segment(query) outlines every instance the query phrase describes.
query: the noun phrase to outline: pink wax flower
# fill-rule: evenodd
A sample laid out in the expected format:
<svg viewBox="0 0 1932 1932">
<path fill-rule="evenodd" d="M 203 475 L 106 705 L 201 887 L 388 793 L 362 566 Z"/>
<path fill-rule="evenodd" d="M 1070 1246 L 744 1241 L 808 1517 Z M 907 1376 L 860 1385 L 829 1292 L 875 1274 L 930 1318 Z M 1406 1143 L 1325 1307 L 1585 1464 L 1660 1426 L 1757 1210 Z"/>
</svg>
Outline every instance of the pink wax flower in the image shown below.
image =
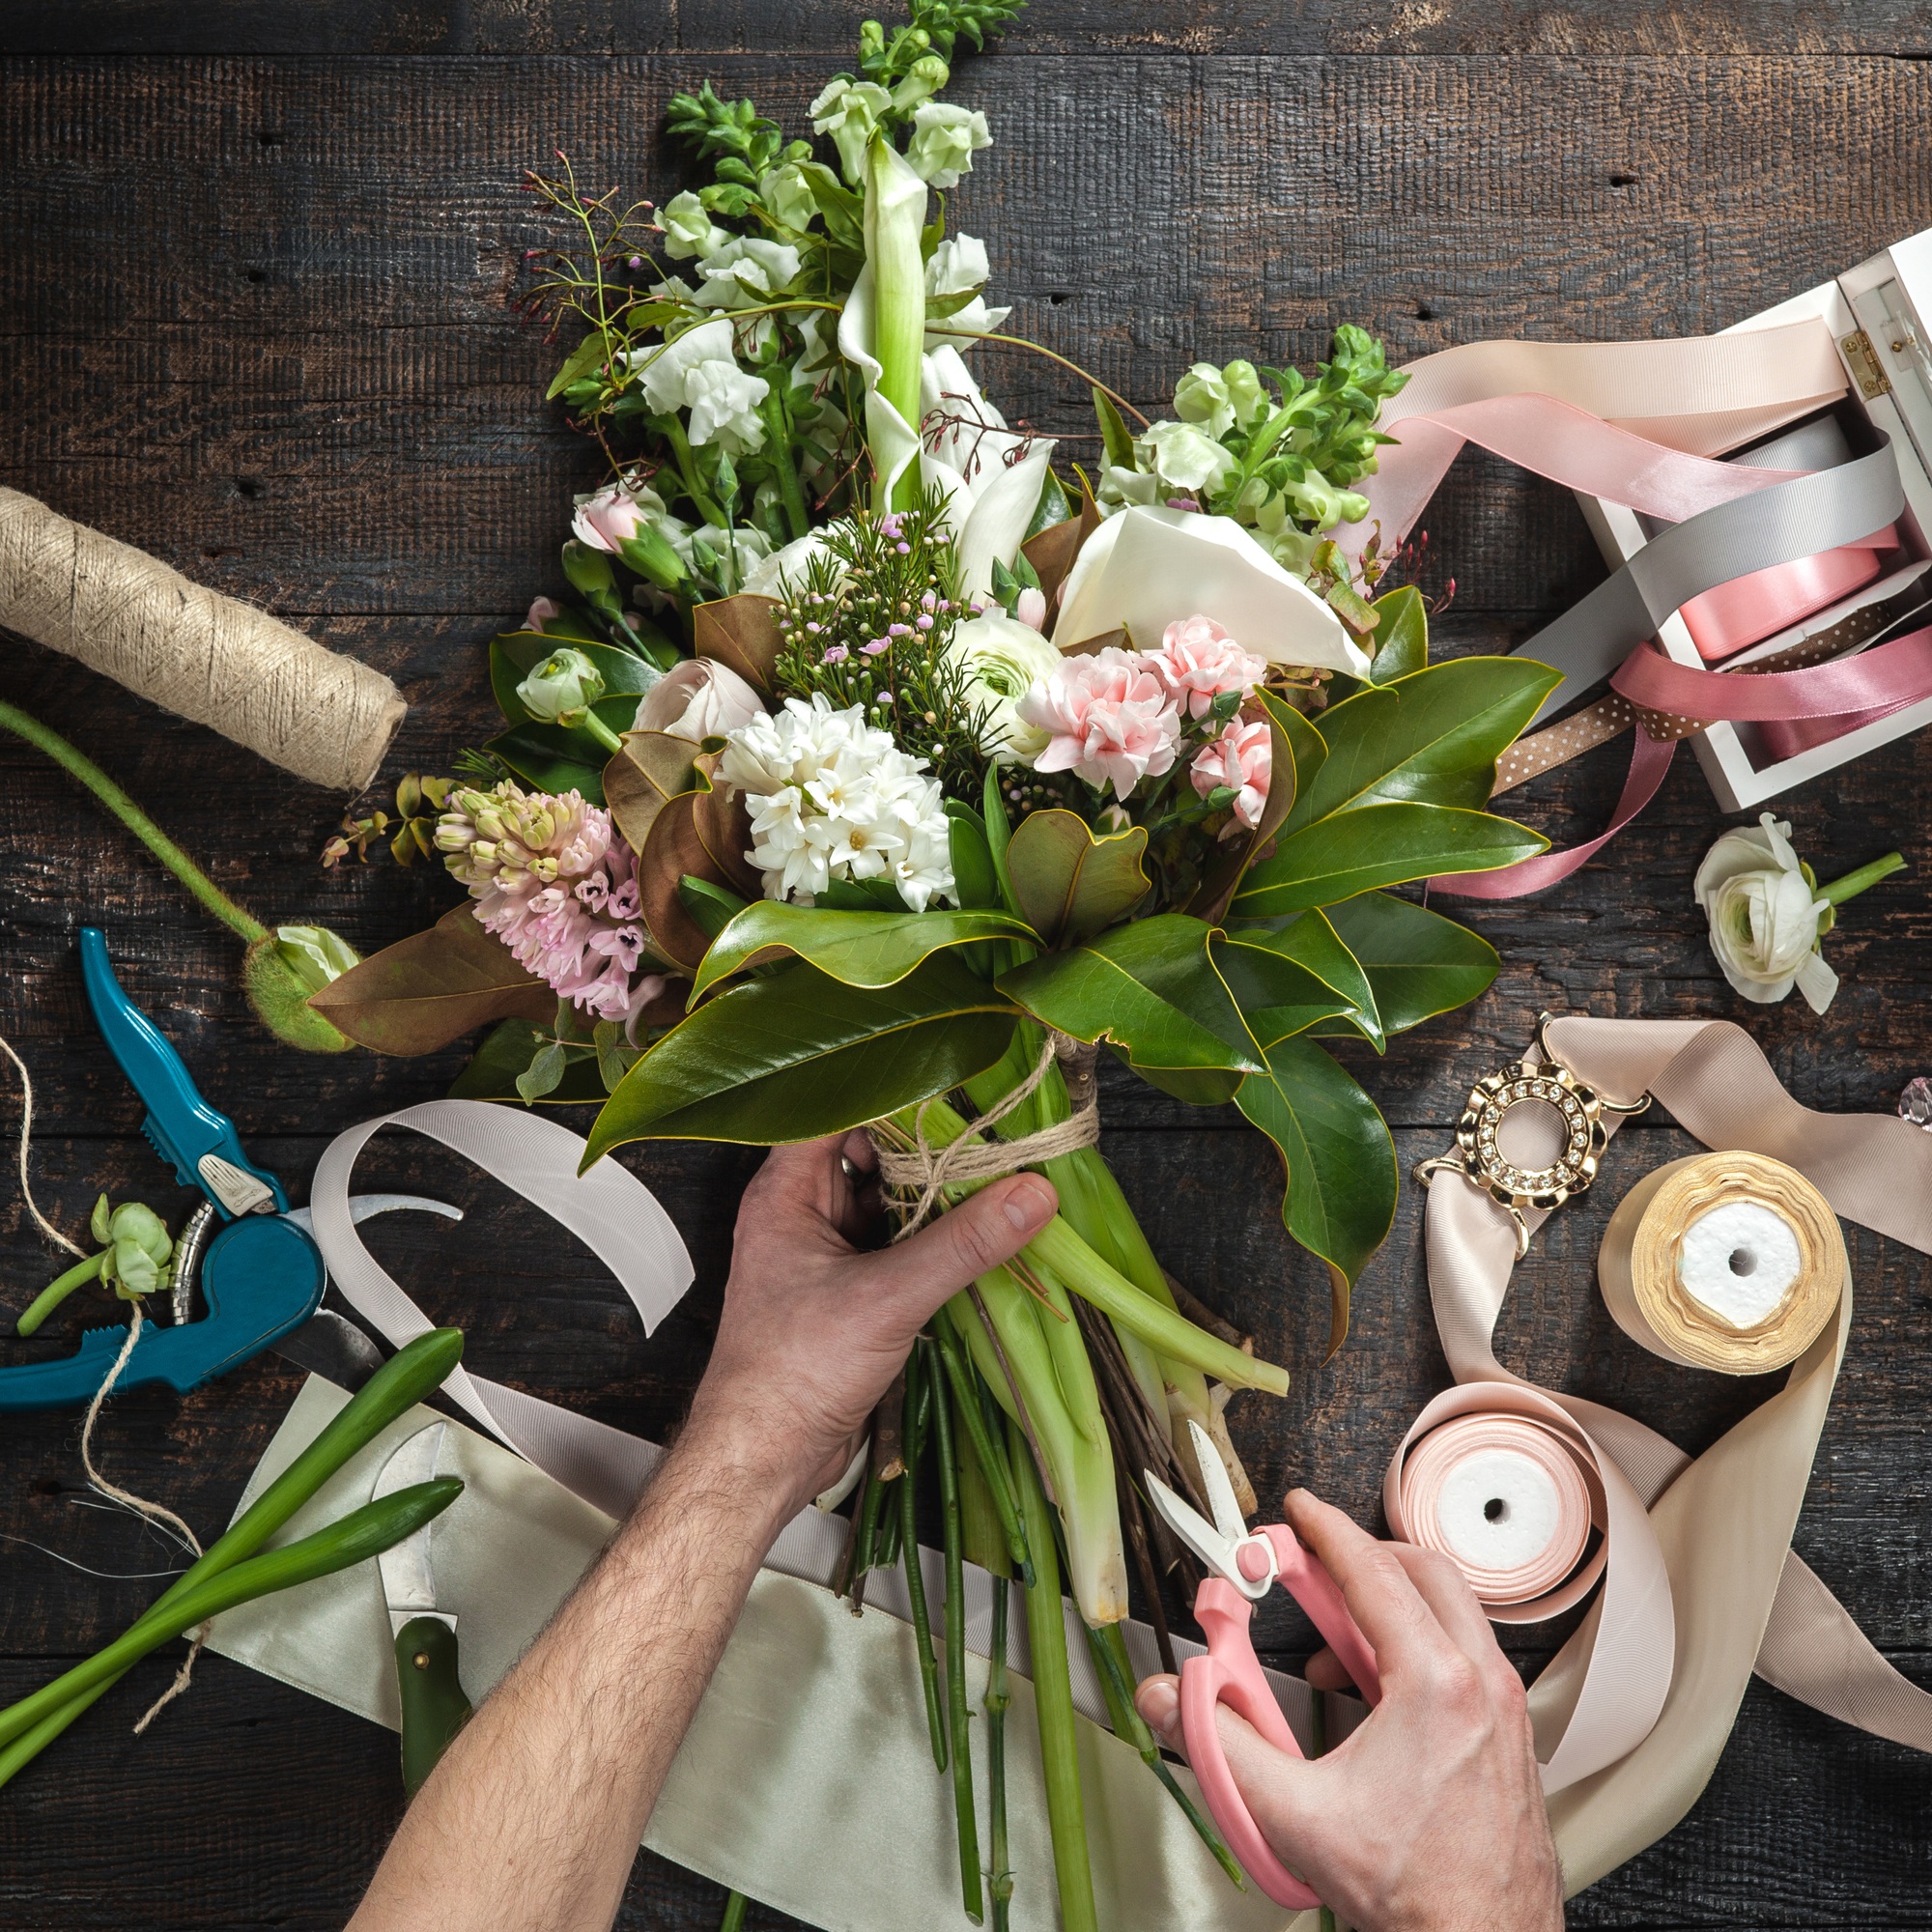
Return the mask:
<svg viewBox="0 0 1932 1932">
<path fill-rule="evenodd" d="M 1245 698 L 1267 676 L 1267 662 L 1248 652 L 1219 625 L 1201 613 L 1167 625 L 1159 651 L 1149 654 L 1150 665 L 1179 703 L 1184 703 L 1193 719 L 1205 718 L 1219 695 L 1234 691 Z"/>
<path fill-rule="evenodd" d="M 1019 719 L 1049 734 L 1050 743 L 1033 762 L 1041 772 L 1071 770 L 1097 790 L 1112 782 L 1117 796 L 1123 800 L 1144 776 L 1166 774 L 1176 760 L 1180 725 L 1175 703 L 1144 656 L 1110 646 L 1094 655 L 1069 657 L 1017 704 Z"/>
<path fill-rule="evenodd" d="M 1236 718 L 1229 721 L 1218 737 L 1202 747 L 1193 759 L 1189 774 L 1195 791 L 1204 799 L 1222 786 L 1234 791 L 1232 822 L 1221 834 L 1225 838 L 1237 827 L 1253 830 L 1260 822 L 1267 801 L 1271 775 L 1271 740 L 1265 721 Z"/>
</svg>

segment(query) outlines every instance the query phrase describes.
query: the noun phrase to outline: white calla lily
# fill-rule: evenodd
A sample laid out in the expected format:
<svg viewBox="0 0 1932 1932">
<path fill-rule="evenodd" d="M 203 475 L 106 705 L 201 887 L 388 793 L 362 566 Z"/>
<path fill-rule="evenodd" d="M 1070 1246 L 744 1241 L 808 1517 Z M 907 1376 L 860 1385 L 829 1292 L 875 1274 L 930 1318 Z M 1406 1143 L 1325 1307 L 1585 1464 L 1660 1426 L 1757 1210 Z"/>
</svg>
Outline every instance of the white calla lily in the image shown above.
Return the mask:
<svg viewBox="0 0 1932 1932">
<path fill-rule="evenodd" d="M 1124 626 L 1139 648 L 1156 648 L 1168 625 L 1201 613 L 1220 625 L 1248 650 L 1273 664 L 1327 669 L 1358 677 L 1366 675 L 1370 661 L 1326 603 L 1273 560 L 1248 532 L 1231 519 L 1136 504 L 1108 519 L 1088 538 L 1067 577 L 1054 636 L 1062 650 Z"/>
</svg>

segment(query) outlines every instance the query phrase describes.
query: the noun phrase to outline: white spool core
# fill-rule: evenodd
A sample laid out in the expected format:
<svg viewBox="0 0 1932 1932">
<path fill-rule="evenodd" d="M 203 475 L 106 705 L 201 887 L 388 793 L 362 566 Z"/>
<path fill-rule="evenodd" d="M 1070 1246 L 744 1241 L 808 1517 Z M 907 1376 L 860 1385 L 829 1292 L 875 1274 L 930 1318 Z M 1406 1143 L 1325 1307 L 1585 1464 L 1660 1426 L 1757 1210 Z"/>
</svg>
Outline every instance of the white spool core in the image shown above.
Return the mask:
<svg viewBox="0 0 1932 1932">
<path fill-rule="evenodd" d="M 1485 1571 L 1507 1572 L 1532 1563 L 1548 1549 L 1557 1531 L 1561 1511 L 1557 1487 L 1547 1470 L 1531 1458 L 1497 1448 L 1470 1455 L 1446 1473 L 1435 1516 L 1444 1538 L 1459 1560 Z"/>
<path fill-rule="evenodd" d="M 1679 1278 L 1686 1292 L 1705 1311 L 1734 1330 L 1751 1329 L 1769 1319 L 1784 1301 L 1799 1279 L 1804 1264 L 1796 1232 L 1773 1209 L 1754 1202 L 1738 1201 L 1719 1205 L 1688 1225 L 1680 1246 Z"/>
</svg>

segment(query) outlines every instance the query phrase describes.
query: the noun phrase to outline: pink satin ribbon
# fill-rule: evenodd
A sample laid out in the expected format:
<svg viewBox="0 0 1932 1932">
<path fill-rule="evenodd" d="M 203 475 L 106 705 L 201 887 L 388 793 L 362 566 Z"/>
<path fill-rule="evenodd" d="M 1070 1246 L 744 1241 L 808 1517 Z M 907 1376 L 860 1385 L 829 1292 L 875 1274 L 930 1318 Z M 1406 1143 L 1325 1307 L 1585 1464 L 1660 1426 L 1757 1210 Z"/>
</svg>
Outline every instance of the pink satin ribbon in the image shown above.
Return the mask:
<svg viewBox="0 0 1932 1932">
<path fill-rule="evenodd" d="M 1880 575 L 1884 566 L 1879 551 L 1898 548 L 1897 530 L 1889 526 L 1863 544 L 1848 546 L 1739 578 L 1683 605 L 1679 612 L 1699 654 L 1707 661 L 1723 660 L 1833 606 Z"/>
</svg>

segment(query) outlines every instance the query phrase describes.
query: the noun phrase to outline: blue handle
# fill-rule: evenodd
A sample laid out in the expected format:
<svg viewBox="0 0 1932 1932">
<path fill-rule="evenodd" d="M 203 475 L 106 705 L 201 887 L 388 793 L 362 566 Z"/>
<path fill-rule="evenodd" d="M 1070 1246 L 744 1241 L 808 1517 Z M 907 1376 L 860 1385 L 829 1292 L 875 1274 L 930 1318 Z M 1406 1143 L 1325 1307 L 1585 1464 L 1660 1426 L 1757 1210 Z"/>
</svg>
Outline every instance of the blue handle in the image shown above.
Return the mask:
<svg viewBox="0 0 1932 1932">
<path fill-rule="evenodd" d="M 309 1319 L 319 1305 L 326 1283 L 325 1265 L 313 1240 L 297 1224 L 277 1216 L 254 1215 L 233 1222 L 215 1235 L 203 1259 L 200 1281 L 209 1311 L 203 1319 L 173 1328 L 146 1324 L 115 1389 L 160 1383 L 184 1394 L 261 1351 Z M 87 1331 L 75 1355 L 55 1361 L 0 1368 L 0 1412 L 84 1405 L 94 1397 L 127 1336 L 123 1328 L 105 1327 Z"/>
<path fill-rule="evenodd" d="M 263 1182 L 271 1192 L 276 1211 L 287 1212 L 288 1201 L 277 1177 L 249 1161 L 233 1122 L 205 1101 L 177 1052 L 149 1017 L 128 998 L 111 967 L 101 932 L 85 926 L 79 932 L 83 981 L 99 1029 L 149 1111 L 142 1129 L 162 1159 L 173 1166 L 182 1184 L 201 1189 L 226 1220 L 233 1217 L 199 1170 L 204 1157 L 215 1155 Z"/>
</svg>

